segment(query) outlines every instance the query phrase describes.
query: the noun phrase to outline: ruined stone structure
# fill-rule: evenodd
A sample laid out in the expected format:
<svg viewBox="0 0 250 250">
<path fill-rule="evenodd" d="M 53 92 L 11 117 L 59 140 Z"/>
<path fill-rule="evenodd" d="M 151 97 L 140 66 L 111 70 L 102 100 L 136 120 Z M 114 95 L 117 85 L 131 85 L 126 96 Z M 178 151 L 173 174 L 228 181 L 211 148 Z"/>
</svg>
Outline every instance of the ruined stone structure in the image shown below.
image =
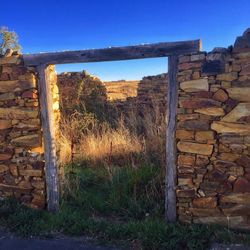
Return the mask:
<svg viewBox="0 0 250 250">
<path fill-rule="evenodd" d="M 176 132 L 178 155 L 177 166 L 177 200 L 179 221 L 201 223 L 217 223 L 232 227 L 250 229 L 249 211 L 250 201 L 250 29 L 244 35 L 236 40 L 235 46 L 228 49 L 215 49 L 210 53 L 203 52 L 179 57 L 178 74 L 178 80 L 180 84 L 179 95 L 178 123 Z"/>
<path fill-rule="evenodd" d="M 98 77 L 92 76 L 84 71 L 82 72 L 67 72 L 58 74 L 58 84 L 60 95 L 60 104 L 64 113 L 72 113 L 75 107 L 79 107 L 81 100 L 85 99 L 94 95 L 93 106 L 96 102 L 106 104 L 108 103 L 119 112 L 121 112 L 125 114 L 131 111 L 149 110 L 151 113 L 155 107 L 159 108 L 161 113 L 165 114 L 166 110 L 167 82 L 167 74 L 163 74 L 144 77 L 141 81 L 137 80 L 131 81 L 122 81 L 102 82 Z M 107 113 L 109 110 L 107 106 Z"/>
<path fill-rule="evenodd" d="M 40 118 L 38 94 L 36 74 L 35 68 L 23 66 L 22 56 L 13 56 L 9 57 L 4 57 L 0 58 L 0 151 L 0 196 L 14 196 L 23 203 L 35 208 L 44 208 L 46 204 L 44 169 L 44 159 L 43 155 L 44 151 L 42 143 L 42 135 Z M 54 108 L 56 115 L 57 122 L 59 115 L 58 94 L 56 86 L 56 80 L 53 68 L 50 67 L 51 85 L 54 95 Z"/>
<path fill-rule="evenodd" d="M 179 43 L 149 46 L 137 46 L 136 50 L 126 47 L 126 58 L 124 58 L 124 48 L 98 50 L 95 57 L 93 51 L 77 52 L 62 52 L 58 58 L 56 53 L 26 56 L 26 62 L 25 67 L 21 56 L 0 57 L 0 196 L 7 196 L 13 195 L 22 202 L 33 207 L 43 208 L 46 204 L 45 190 L 44 159 L 43 141 L 41 135 L 47 133 L 46 137 L 48 149 L 55 145 L 55 138 L 54 133 L 59 131 L 56 125 L 59 118 L 58 90 L 56 86 L 56 77 L 52 66 L 47 66 L 56 63 L 109 60 L 109 52 L 116 59 L 131 59 L 158 56 L 170 56 L 170 71 L 168 93 L 174 93 L 179 85 L 178 96 L 178 107 L 176 129 L 176 139 L 171 133 L 168 142 L 172 151 L 171 160 L 176 159 L 173 144 L 177 147 L 176 161 L 167 166 L 167 176 L 171 183 L 167 199 L 175 202 L 175 193 L 177 199 L 175 204 L 171 204 L 170 214 L 173 222 L 175 218 L 175 205 L 177 205 L 177 213 L 179 221 L 199 223 L 217 223 L 236 228 L 249 229 L 250 225 L 250 215 L 249 211 L 250 201 L 250 30 L 246 30 L 242 37 L 237 38 L 234 46 L 227 49 L 216 49 L 209 53 L 203 52 L 178 56 L 178 63 L 177 82 L 175 78 L 176 54 L 182 54 L 183 50 L 187 51 L 198 51 L 197 41 L 183 43 L 178 47 Z M 52 93 L 53 121 L 45 126 L 50 132 L 41 130 L 40 107 L 47 101 L 47 105 L 42 109 L 43 125 L 46 117 L 52 117 L 48 113 L 48 93 Z M 47 187 L 52 179 L 53 183 L 50 187 L 52 208 L 56 208 L 59 201 L 54 199 L 55 176 L 46 175 Z M 41 86 L 37 89 L 37 71 L 40 76 L 39 80 L 42 84 L 46 83 L 42 93 Z M 54 161 L 56 157 L 46 150 L 47 159 Z M 169 100 L 168 107 L 172 107 L 174 111 L 171 119 L 175 118 L 175 108 Z M 173 168 L 176 163 L 176 183 L 172 182 L 175 172 Z M 167 128 L 175 129 L 175 120 Z M 159 95 L 164 96 L 157 87 Z M 30 67 L 26 65 L 35 65 L 38 67 Z M 50 91 L 46 89 L 49 82 Z M 148 82 L 148 78 L 141 81 Z M 51 165 L 47 164 L 50 171 Z M 147 90 L 144 94 L 150 94 Z M 160 81 L 165 82 L 163 77 Z"/>
</svg>

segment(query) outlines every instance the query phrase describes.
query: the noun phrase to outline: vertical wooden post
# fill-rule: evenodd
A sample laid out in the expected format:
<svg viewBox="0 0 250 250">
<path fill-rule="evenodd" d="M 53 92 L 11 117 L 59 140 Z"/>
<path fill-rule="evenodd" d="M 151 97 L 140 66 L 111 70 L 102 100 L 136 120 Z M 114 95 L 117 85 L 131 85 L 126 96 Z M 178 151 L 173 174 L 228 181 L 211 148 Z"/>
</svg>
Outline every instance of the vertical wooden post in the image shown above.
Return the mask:
<svg viewBox="0 0 250 250">
<path fill-rule="evenodd" d="M 175 135 L 176 125 L 176 118 L 178 103 L 178 91 L 179 87 L 177 79 L 178 56 L 174 55 L 168 58 L 168 83 L 167 106 L 166 121 L 167 125 L 166 134 L 166 178 L 165 183 L 166 187 L 165 200 L 165 217 L 166 221 L 171 222 L 176 221 L 176 139 Z"/>
<path fill-rule="evenodd" d="M 56 212 L 59 207 L 59 193 L 58 184 L 57 165 L 56 152 L 55 137 L 54 124 L 53 101 L 49 78 L 49 70 L 46 65 L 42 65 L 37 67 L 38 73 L 38 82 L 39 98 L 41 114 L 42 128 L 43 132 L 44 144 L 45 154 L 44 152 L 45 164 L 46 187 L 47 195 L 47 207 L 48 211 L 52 212 Z"/>
</svg>

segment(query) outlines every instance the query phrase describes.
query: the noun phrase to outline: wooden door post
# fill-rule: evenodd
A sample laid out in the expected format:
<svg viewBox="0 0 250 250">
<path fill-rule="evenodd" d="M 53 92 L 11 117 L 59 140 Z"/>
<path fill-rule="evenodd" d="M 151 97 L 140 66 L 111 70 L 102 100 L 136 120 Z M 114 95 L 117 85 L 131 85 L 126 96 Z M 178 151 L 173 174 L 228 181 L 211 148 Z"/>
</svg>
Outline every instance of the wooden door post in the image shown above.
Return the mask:
<svg viewBox="0 0 250 250">
<path fill-rule="evenodd" d="M 39 98 L 41 114 L 42 128 L 43 133 L 44 145 L 45 171 L 46 181 L 47 203 L 47 207 L 48 211 L 52 212 L 56 212 L 59 207 L 59 194 L 57 168 L 56 149 L 55 140 L 54 121 L 53 104 L 53 100 L 49 78 L 49 70 L 46 65 L 42 65 L 37 67 L 38 73 L 38 82 Z"/>
<path fill-rule="evenodd" d="M 167 222 L 172 222 L 176 221 L 176 139 L 175 135 L 176 125 L 176 118 L 178 103 L 178 91 L 179 87 L 177 79 L 178 56 L 174 55 L 169 57 L 168 62 L 168 85 L 167 104 L 166 121 L 167 125 L 166 134 L 166 177 L 165 184 L 166 188 L 165 197 L 165 218 Z"/>
</svg>

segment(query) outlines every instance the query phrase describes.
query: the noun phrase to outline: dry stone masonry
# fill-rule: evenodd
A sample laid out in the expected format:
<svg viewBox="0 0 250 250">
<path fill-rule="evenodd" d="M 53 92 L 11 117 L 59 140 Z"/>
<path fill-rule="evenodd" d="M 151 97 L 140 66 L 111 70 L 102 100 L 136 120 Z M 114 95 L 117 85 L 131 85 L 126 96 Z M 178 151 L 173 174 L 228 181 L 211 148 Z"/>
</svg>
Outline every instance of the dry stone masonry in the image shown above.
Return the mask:
<svg viewBox="0 0 250 250">
<path fill-rule="evenodd" d="M 176 135 L 178 155 L 177 162 L 177 211 L 180 221 L 200 223 L 215 223 L 237 228 L 250 229 L 250 100 L 250 30 L 246 30 L 242 37 L 237 38 L 234 46 L 227 49 L 218 48 L 209 53 L 203 52 L 179 57 L 178 74 L 178 80 L 180 85 Z"/>
<path fill-rule="evenodd" d="M 217 48 L 209 53 L 203 52 L 180 56 L 178 66 L 179 97 L 176 133 L 177 159 L 177 185 L 176 190 L 178 219 L 183 222 L 206 223 L 215 223 L 242 229 L 250 229 L 250 66 L 250 30 L 247 30 L 242 36 L 237 38 L 234 46 L 227 49 Z M 36 67 L 25 67 L 21 55 L 0 57 L 0 193 L 0 197 L 14 196 L 23 203 L 35 208 L 44 208 L 46 204 L 46 194 L 43 141 L 41 125 L 37 72 Z M 151 105 L 153 101 L 158 101 L 165 106 L 165 98 L 167 90 L 166 75 L 144 78 L 138 85 L 136 101 L 142 104 Z M 47 67 L 51 89 L 56 132 L 59 137 L 59 100 L 56 75 L 53 66 Z"/>
<path fill-rule="evenodd" d="M 41 124 L 40 119 L 39 104 L 37 84 L 36 69 L 31 67 L 24 67 L 21 55 L 15 55 L 17 56 L 3 57 L 0 58 L 0 146 L 0 197 L 15 196 L 21 202 L 35 208 L 44 208 L 46 204 L 46 196 L 44 172 L 44 162 Z M 56 85 L 56 80 L 53 69 L 50 67 L 51 73 L 51 85 L 54 95 L 54 110 L 57 110 L 56 115 L 58 121 L 58 110 L 59 106 Z"/>
</svg>

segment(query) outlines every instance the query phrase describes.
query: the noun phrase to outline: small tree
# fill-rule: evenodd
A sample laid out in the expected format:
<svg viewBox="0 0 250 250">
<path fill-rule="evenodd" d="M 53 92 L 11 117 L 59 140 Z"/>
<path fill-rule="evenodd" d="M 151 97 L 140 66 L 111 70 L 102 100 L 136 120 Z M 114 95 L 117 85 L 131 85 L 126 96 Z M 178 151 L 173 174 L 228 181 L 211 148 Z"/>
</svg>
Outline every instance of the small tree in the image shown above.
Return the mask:
<svg viewBox="0 0 250 250">
<path fill-rule="evenodd" d="M 19 52 L 21 48 L 19 44 L 18 43 L 18 38 L 17 34 L 13 31 L 9 31 L 7 27 L 1 27 L 0 30 L 0 55 L 4 55 L 5 54 L 7 49 L 10 49 L 14 51 L 18 51 Z"/>
</svg>

